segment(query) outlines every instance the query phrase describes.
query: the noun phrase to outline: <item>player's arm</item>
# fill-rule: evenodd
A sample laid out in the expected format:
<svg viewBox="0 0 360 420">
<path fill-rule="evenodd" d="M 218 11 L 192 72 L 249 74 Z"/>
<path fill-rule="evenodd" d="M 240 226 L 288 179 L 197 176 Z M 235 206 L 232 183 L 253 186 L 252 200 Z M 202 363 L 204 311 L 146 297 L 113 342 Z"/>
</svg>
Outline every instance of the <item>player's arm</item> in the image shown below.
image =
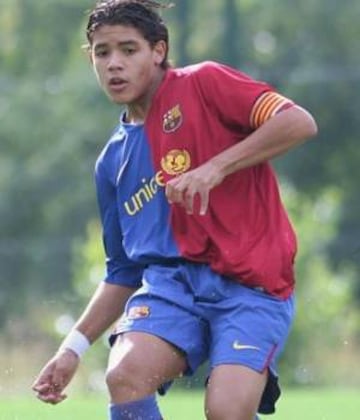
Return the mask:
<svg viewBox="0 0 360 420">
<path fill-rule="evenodd" d="M 283 154 L 317 134 L 317 126 L 311 114 L 299 106 L 293 106 L 273 116 L 261 125 L 242 141 L 227 149 L 215 156 L 203 165 L 172 180 L 166 185 L 166 192 L 169 202 L 175 202 L 183 205 L 189 214 L 193 213 L 194 196 L 198 194 L 200 198 L 200 214 L 206 214 L 211 189 L 221 183 L 225 177 L 237 171 L 266 161 Z"/>
<path fill-rule="evenodd" d="M 230 127 L 238 127 L 241 140 L 235 145 L 215 156 L 204 164 L 169 181 L 166 187 L 166 194 L 170 203 L 174 202 L 183 206 L 189 214 L 193 213 L 194 196 L 198 195 L 200 200 L 200 214 L 205 214 L 208 206 L 209 194 L 212 188 L 221 183 L 225 177 L 237 171 L 271 159 L 284 153 L 300 144 L 317 133 L 317 126 L 312 116 L 304 109 L 295 105 L 292 101 L 276 92 L 266 83 L 256 81 L 243 73 L 229 67 L 215 63 L 208 63 L 195 73 L 195 79 L 204 101 L 212 112 L 215 118 L 219 118 L 224 124 Z M 251 133 L 244 139 L 243 132 Z"/>
<path fill-rule="evenodd" d="M 82 353 L 116 321 L 123 312 L 126 301 L 135 289 L 129 287 L 102 282 L 97 289 L 82 315 L 72 330 L 66 338 L 55 355 L 46 365 L 42 370 L 33 385 L 33 390 L 36 392 L 39 399 L 47 403 L 56 404 L 64 400 L 66 396 L 63 391 L 75 374 L 79 364 Z"/>
<path fill-rule="evenodd" d="M 301 144 L 317 134 L 317 126 L 312 116 L 305 110 L 298 106 L 294 106 L 279 113 L 267 121 L 245 139 L 241 142 L 233 146 L 211 159 L 210 164 L 214 166 L 215 171 L 223 178 L 234 172 L 257 164 L 271 159 L 283 154 Z"/>
<path fill-rule="evenodd" d="M 77 330 L 85 336 L 90 343 L 92 343 L 98 339 L 120 316 L 123 312 L 126 302 L 130 296 L 135 290 L 137 289 L 120 285 L 102 282 L 98 287 L 84 312 L 74 327 Z"/>
<path fill-rule="evenodd" d="M 100 161 L 96 169 L 96 184 L 101 218 L 106 259 L 107 273 L 105 280 L 98 287 L 82 315 L 66 338 L 53 358 L 46 364 L 33 384 L 33 388 L 39 399 L 45 402 L 56 404 L 67 398 L 63 391 L 76 372 L 81 356 L 93 342 L 109 328 L 113 322 L 117 320 L 122 313 L 127 299 L 141 283 L 142 273 L 142 268 L 128 259 L 122 245 L 122 233 L 119 224 L 116 201 L 116 192 Z"/>
</svg>

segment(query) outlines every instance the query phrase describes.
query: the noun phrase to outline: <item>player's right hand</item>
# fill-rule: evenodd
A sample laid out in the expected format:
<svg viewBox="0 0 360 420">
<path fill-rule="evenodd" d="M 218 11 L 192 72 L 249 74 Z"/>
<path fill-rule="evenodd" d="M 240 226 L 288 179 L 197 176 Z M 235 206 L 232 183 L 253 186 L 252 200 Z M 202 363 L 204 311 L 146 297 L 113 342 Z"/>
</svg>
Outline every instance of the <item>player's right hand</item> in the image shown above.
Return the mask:
<svg viewBox="0 0 360 420">
<path fill-rule="evenodd" d="M 74 375 L 79 365 L 80 359 L 73 351 L 67 349 L 58 353 L 47 363 L 33 383 L 32 388 L 37 394 L 37 398 L 46 403 L 57 404 L 63 401 L 67 396 L 63 391 L 70 382 Z"/>
<path fill-rule="evenodd" d="M 166 183 L 165 193 L 169 203 L 176 203 L 183 207 L 189 215 L 196 213 L 201 215 L 205 215 L 208 209 L 210 191 L 224 180 L 224 174 L 219 170 L 218 166 L 211 159 L 200 166 L 196 168 L 175 177 Z M 194 210 L 196 196 L 199 200 L 200 205 Z"/>
</svg>

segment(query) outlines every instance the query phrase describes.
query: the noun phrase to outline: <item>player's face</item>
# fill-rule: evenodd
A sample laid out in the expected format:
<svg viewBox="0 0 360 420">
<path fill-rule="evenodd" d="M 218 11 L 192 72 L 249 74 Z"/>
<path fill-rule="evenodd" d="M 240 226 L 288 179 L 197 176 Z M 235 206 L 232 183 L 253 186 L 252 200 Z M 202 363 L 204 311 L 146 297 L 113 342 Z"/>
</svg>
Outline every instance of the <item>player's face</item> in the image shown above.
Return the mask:
<svg viewBox="0 0 360 420">
<path fill-rule="evenodd" d="M 153 92 L 159 80 L 159 75 L 163 73 L 160 65 L 165 56 L 166 50 L 166 44 L 162 41 L 158 42 L 153 48 L 138 30 L 130 26 L 116 25 L 103 25 L 96 30 L 93 36 L 91 51 L 91 58 L 99 83 L 109 97 L 116 103 L 121 104 L 134 105 L 143 103 Z"/>
</svg>

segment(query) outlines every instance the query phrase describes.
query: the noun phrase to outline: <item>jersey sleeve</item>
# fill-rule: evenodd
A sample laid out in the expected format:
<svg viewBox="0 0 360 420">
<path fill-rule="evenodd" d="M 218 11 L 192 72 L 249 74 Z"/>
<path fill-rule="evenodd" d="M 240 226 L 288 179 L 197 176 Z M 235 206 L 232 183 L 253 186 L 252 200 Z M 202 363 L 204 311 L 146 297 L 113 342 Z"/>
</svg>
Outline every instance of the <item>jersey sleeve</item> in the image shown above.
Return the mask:
<svg viewBox="0 0 360 420">
<path fill-rule="evenodd" d="M 204 99 L 207 104 L 226 125 L 237 128 L 246 133 L 255 130 L 273 116 L 285 109 L 293 105 L 292 101 L 276 92 L 273 87 L 264 82 L 255 80 L 246 74 L 225 65 L 213 62 L 205 62 L 196 73 L 198 82 Z"/>
<path fill-rule="evenodd" d="M 98 203 L 103 233 L 103 241 L 106 258 L 106 276 L 104 281 L 108 283 L 124 286 L 137 288 L 141 286 L 143 267 L 130 260 L 127 256 L 122 245 L 122 238 L 123 238 L 117 213 L 116 194 L 115 186 L 111 182 L 101 161 L 98 161 L 95 170 L 95 180 Z"/>
<path fill-rule="evenodd" d="M 250 125 L 255 129 L 259 127 L 268 120 L 280 112 L 293 106 L 294 102 L 287 98 L 276 92 L 265 92 L 259 96 L 254 105 L 251 112 L 250 117 Z"/>
</svg>

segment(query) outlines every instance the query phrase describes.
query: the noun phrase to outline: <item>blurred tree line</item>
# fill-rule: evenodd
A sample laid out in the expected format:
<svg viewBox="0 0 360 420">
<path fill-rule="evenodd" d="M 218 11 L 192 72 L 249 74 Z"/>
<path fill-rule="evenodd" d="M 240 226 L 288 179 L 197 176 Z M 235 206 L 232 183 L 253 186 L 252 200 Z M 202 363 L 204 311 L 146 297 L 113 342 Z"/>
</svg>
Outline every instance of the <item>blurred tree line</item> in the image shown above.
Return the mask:
<svg viewBox="0 0 360 420">
<path fill-rule="evenodd" d="M 284 361 L 288 383 L 324 383 L 336 377 L 336 372 L 329 374 L 327 364 L 334 366 L 340 354 L 350 361 L 360 346 L 359 304 L 360 300 L 359 257 L 360 196 L 358 190 L 360 153 L 358 145 L 360 96 L 356 93 L 360 87 L 360 27 L 358 23 L 360 4 L 357 0 L 345 0 L 340 4 L 334 0 L 306 0 L 299 2 L 284 0 L 211 0 L 205 1 L 178 0 L 175 8 L 164 12 L 164 18 L 169 24 L 172 37 L 171 57 L 177 66 L 206 59 L 218 60 L 235 66 L 257 78 L 270 82 L 279 90 L 310 110 L 316 118 L 320 129 L 317 139 L 274 162 L 282 181 L 283 193 L 300 239 L 298 266 L 298 318 Z M 0 0 L 0 211 L 0 329 L 3 336 L 21 335 L 24 340 L 38 339 L 43 331 L 53 331 L 55 318 L 66 312 L 76 318 L 103 274 L 103 259 L 92 175 L 95 160 L 115 124 L 119 112 L 99 90 L 84 50 L 86 13 L 94 4 L 89 0 Z"/>
</svg>

